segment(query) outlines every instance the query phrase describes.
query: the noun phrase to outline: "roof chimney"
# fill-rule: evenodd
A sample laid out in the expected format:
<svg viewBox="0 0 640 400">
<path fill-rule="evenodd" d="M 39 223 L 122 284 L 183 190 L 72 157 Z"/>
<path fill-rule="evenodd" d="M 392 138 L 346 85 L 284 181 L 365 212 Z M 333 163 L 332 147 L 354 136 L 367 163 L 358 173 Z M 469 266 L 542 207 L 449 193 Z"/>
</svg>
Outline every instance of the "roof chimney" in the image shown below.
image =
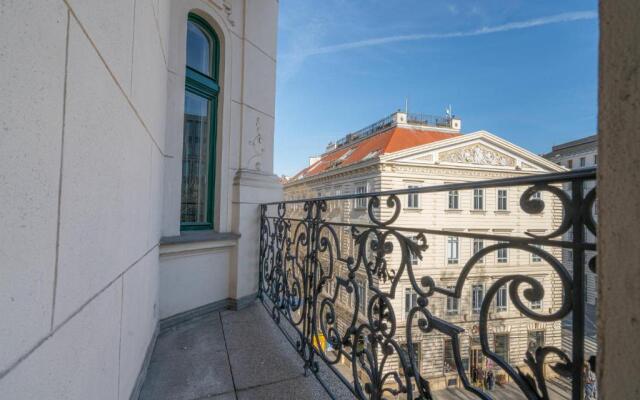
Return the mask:
<svg viewBox="0 0 640 400">
<path fill-rule="evenodd" d="M 321 156 L 311 156 L 313 157 L 309 157 L 309 166 L 313 165 L 314 164 L 322 158 Z"/>
</svg>

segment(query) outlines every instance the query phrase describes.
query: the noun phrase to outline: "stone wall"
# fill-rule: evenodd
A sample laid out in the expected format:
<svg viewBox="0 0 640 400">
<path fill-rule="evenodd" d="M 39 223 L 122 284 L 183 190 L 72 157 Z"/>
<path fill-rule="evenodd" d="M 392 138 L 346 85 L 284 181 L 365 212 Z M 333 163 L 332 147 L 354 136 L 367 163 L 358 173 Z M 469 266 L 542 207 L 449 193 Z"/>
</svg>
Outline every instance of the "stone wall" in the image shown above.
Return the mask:
<svg viewBox="0 0 640 400">
<path fill-rule="evenodd" d="M 640 246 L 640 169 L 640 47 L 637 42 L 640 37 L 640 3 L 636 0 L 600 0 L 599 137 L 599 159 L 598 194 L 599 198 L 598 263 L 599 314 L 598 325 L 599 352 L 598 357 L 599 396 L 603 399 L 640 399 L 640 381 L 637 376 L 640 366 L 640 342 L 637 337 L 640 326 Z"/>
<path fill-rule="evenodd" d="M 57 398 L 100 399 L 129 398 L 158 321 L 158 245 L 160 238 L 162 169 L 164 150 L 164 119 L 167 71 L 165 60 L 167 25 L 163 20 L 168 3 L 149 0 L 105 2 L 72 0 L 64 1 L 3 1 L 0 25 L 2 41 L 2 141 L 0 163 L 2 186 L 0 211 L 3 228 L 0 233 L 1 253 L 0 328 L 0 394 L 11 399 Z"/>
<path fill-rule="evenodd" d="M 111 1 L 69 0 L 9 0 L 0 2 L 0 218 L 0 397 L 10 399 L 127 399 L 131 395 L 160 318 L 222 298 L 251 294 L 257 284 L 257 233 L 242 231 L 252 224 L 258 226 L 257 202 L 279 197 L 272 166 L 277 0 L 254 0 L 115 0 Z M 197 255 L 173 250 L 170 269 L 161 274 L 161 237 L 180 235 L 179 226 L 186 21 L 188 12 L 197 12 L 219 30 L 223 46 L 216 189 L 216 231 L 240 233 L 241 238 L 213 257 L 201 248 Z M 249 188 L 264 186 L 269 188 L 244 200 L 233 193 L 234 182 Z M 239 172 L 259 177 L 248 182 L 238 178 Z"/>
</svg>

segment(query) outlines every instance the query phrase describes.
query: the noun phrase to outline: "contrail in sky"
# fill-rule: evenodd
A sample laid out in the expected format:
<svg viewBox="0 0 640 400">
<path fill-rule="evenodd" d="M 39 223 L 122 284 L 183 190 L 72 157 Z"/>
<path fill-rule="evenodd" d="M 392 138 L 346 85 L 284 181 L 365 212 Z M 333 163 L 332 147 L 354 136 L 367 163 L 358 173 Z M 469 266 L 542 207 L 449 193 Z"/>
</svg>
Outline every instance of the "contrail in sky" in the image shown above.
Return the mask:
<svg viewBox="0 0 640 400">
<path fill-rule="evenodd" d="M 529 28 L 545 25 L 576 21 L 597 19 L 598 15 L 596 11 L 581 11 L 577 12 L 569 12 L 522 21 L 513 22 L 500 25 L 479 28 L 474 30 L 443 33 L 421 33 L 405 35 L 400 35 L 374 38 L 332 45 L 306 49 L 283 56 L 302 59 L 310 56 L 323 54 L 334 53 L 354 49 L 374 46 L 391 43 L 436 39 L 441 39 L 465 37 L 477 36 L 489 34 Z"/>
</svg>

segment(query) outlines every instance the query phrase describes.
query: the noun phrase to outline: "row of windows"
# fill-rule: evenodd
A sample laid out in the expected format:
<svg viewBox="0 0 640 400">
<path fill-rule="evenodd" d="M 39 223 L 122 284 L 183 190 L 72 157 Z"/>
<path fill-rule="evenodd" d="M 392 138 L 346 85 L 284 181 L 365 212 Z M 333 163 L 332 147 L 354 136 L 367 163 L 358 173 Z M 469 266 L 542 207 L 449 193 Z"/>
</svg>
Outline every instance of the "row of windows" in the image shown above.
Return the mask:
<svg viewBox="0 0 640 400">
<path fill-rule="evenodd" d="M 448 236 L 446 240 L 446 256 L 447 264 L 458 264 L 460 261 L 460 239 L 456 236 Z M 509 263 L 509 248 L 500 248 L 495 252 L 496 262 L 499 263 Z M 472 251 L 474 255 L 485 248 L 485 243 L 483 238 L 472 238 Z M 409 255 L 409 262 L 413 265 L 419 265 L 419 258 L 411 253 Z M 542 261 L 541 257 L 537 254 L 531 253 L 530 258 L 532 262 L 537 263 Z M 477 261 L 478 265 L 484 263 L 484 256 Z M 542 245 L 532 244 L 532 246 L 542 249 Z M 417 237 L 414 236 L 410 239 L 417 241 Z"/>
<path fill-rule="evenodd" d="M 580 157 L 578 160 L 578 167 L 583 168 L 587 166 L 587 158 L 585 157 Z M 566 161 L 566 166 L 569 170 L 574 168 L 574 164 L 573 159 L 570 159 Z M 591 165 L 597 165 L 598 161 L 598 157 L 596 153 L 592 158 L 593 164 Z M 562 165 L 562 162 L 558 162 L 557 165 Z"/>
<path fill-rule="evenodd" d="M 485 189 L 474 189 L 473 192 L 472 204 L 471 205 L 473 210 L 481 211 L 485 211 L 486 203 L 486 193 Z M 496 194 L 497 198 L 496 203 L 496 209 L 499 211 L 509 211 L 509 196 L 508 189 L 497 189 Z M 447 193 L 447 209 L 452 210 L 457 210 L 461 209 L 460 198 L 460 192 L 457 190 L 452 190 Z M 413 209 L 418 209 L 422 206 L 420 200 L 421 193 L 408 193 L 406 200 L 406 208 Z M 355 185 L 354 194 L 364 194 L 370 191 L 369 185 L 365 182 L 360 182 Z M 368 202 L 367 197 L 353 199 L 353 207 L 356 209 L 366 209 Z M 538 191 L 531 196 L 532 199 L 541 199 L 541 195 Z M 317 190 L 316 197 L 321 197 L 330 193 L 323 193 Z M 414 185 L 409 185 L 407 189 L 416 189 L 421 187 Z M 336 189 L 334 195 L 340 195 L 342 190 Z"/>
<path fill-rule="evenodd" d="M 485 189 L 473 189 L 472 206 L 472 210 L 484 211 L 486 206 L 486 202 Z M 497 194 L 496 209 L 499 211 L 508 211 L 509 208 L 508 203 L 509 198 L 507 189 L 497 189 L 496 194 Z M 457 210 L 461 209 L 460 204 L 460 194 L 458 190 L 450 190 L 447 195 L 447 208 L 450 210 Z M 407 195 L 407 208 L 420 208 L 420 193 L 411 193 Z M 540 199 L 542 195 L 538 192 L 530 197 L 534 199 Z M 408 186 L 409 189 L 420 187 L 418 186 Z"/>
<path fill-rule="evenodd" d="M 484 284 L 473 284 L 471 287 L 471 296 L 470 303 L 472 314 L 480 314 L 482 304 L 485 294 L 485 288 Z M 503 285 L 497 291 L 494 304 L 496 312 L 504 312 L 508 310 L 508 289 L 507 285 Z M 410 310 L 417 306 L 417 293 L 410 287 L 405 288 L 404 312 L 406 318 Z M 449 316 L 460 314 L 460 299 L 455 297 L 447 296 L 446 299 L 445 313 Z M 531 309 L 536 310 L 542 309 L 542 301 L 538 300 L 530 302 Z M 453 291 L 456 287 L 448 285 L 447 289 Z"/>
<path fill-rule="evenodd" d="M 479 314 L 485 294 L 485 288 L 484 284 L 473 284 L 471 288 L 471 297 L 470 301 L 472 314 Z M 506 312 L 508 309 L 508 286 L 500 286 L 496 294 L 494 307 L 496 312 Z M 418 294 L 410 287 L 406 287 L 404 294 L 404 313 L 406 319 L 411 309 L 417 306 Z M 366 285 L 360 281 L 356 281 L 356 288 L 358 296 L 358 311 L 363 314 L 366 312 L 367 298 L 367 294 Z M 445 314 L 449 316 L 460 314 L 460 299 L 451 296 L 446 296 Z M 352 308 L 355 304 L 355 297 L 353 292 L 349 293 L 347 290 L 340 290 L 340 301 Z M 325 291 L 329 294 L 335 293 L 336 285 L 335 281 L 330 281 L 325 287 Z M 542 309 L 542 300 L 530 302 L 531 309 L 536 310 Z M 448 285 L 447 289 L 453 291 L 456 287 Z"/>
<path fill-rule="evenodd" d="M 510 337 L 508 333 L 494 334 L 494 352 L 501 358 L 509 363 L 509 355 Z M 452 342 L 451 339 L 444 339 L 443 360 L 443 372 L 446 373 L 456 371 L 456 366 Z M 532 330 L 527 332 L 527 346 L 529 351 L 534 352 L 539 347 L 543 347 L 545 344 L 545 330 Z M 463 359 L 464 369 L 469 371 L 468 359 Z"/>
</svg>

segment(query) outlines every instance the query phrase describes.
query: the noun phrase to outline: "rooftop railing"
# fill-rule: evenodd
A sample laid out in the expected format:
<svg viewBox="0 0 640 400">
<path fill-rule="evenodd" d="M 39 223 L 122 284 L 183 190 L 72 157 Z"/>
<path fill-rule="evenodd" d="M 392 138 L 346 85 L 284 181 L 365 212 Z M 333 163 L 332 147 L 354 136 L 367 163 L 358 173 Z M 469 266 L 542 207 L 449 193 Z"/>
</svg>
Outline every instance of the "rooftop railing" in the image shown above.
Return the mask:
<svg viewBox="0 0 640 400">
<path fill-rule="evenodd" d="M 407 124 L 430 126 L 437 127 L 451 127 L 451 117 L 447 116 L 440 116 L 418 113 L 407 113 Z"/>
<path fill-rule="evenodd" d="M 585 301 L 587 273 L 595 272 L 596 203 L 595 168 L 577 171 L 358 194 L 342 195 L 262 204 L 260 225 L 259 298 L 300 355 L 304 369 L 313 372 L 331 395 L 330 385 L 324 385 L 322 369 L 329 368 L 358 399 L 432 399 L 440 388 L 454 385 L 482 399 L 492 399 L 504 386 L 520 392 L 528 399 L 549 399 L 551 388 L 566 387 L 566 398 L 582 399 L 593 376 L 585 365 Z M 492 190 L 508 200 L 493 202 Z M 501 386 L 490 390 L 490 374 Z M 482 205 L 476 202 L 482 193 Z"/>
</svg>

